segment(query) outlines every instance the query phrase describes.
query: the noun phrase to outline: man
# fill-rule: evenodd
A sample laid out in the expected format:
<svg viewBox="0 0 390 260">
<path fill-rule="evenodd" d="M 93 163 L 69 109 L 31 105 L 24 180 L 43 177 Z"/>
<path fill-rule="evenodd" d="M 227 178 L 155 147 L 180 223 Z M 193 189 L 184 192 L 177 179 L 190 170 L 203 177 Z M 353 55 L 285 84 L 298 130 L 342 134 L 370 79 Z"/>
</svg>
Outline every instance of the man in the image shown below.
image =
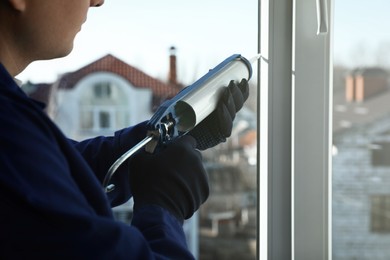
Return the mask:
<svg viewBox="0 0 390 260">
<path fill-rule="evenodd" d="M 51 59 L 65 56 L 71 52 L 75 36 L 85 21 L 89 7 L 102 5 L 104 0 L 0 0 L 0 210 L 0 259 L 38 258 L 43 259 L 151 259 L 159 258 L 178 259 L 194 258 L 187 248 L 182 227 L 183 221 L 191 216 L 208 197 L 209 190 L 207 177 L 198 149 L 206 149 L 223 141 L 230 135 L 234 117 L 248 96 L 248 86 L 245 80 L 238 85 L 231 83 L 221 97 L 220 103 L 214 112 L 186 136 L 180 138 L 151 154 L 142 151 L 133 156 L 129 163 L 122 165 L 112 180 L 117 189 L 106 195 L 103 191 L 102 182 L 107 170 L 118 157 L 146 136 L 146 122 L 118 131 L 111 137 L 98 137 L 80 142 L 68 140 L 43 111 L 44 105 L 28 98 L 15 83 L 14 77 L 35 60 Z M 126 201 L 133 196 L 134 200 L 134 215 L 131 226 L 114 220 L 111 208 Z"/>
</svg>

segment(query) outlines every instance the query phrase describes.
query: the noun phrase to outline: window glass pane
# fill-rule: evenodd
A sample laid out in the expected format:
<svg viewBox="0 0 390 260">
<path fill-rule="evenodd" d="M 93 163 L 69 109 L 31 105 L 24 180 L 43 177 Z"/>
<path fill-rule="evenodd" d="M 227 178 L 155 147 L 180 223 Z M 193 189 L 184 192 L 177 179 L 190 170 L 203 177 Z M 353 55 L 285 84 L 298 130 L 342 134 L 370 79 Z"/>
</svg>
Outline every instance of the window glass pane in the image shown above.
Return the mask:
<svg viewBox="0 0 390 260">
<path fill-rule="evenodd" d="M 85 108 L 80 111 L 80 123 L 81 129 L 92 129 L 93 127 L 93 111 L 90 109 Z"/>
<path fill-rule="evenodd" d="M 390 234 L 390 204 L 389 206 L 390 196 L 388 195 L 371 195 L 371 209 L 370 207 L 371 213 L 371 217 L 370 221 L 371 225 L 371 230 L 369 230 L 373 233 L 377 233 Z"/>
<path fill-rule="evenodd" d="M 129 114 L 123 106 L 119 107 L 118 108 L 115 115 L 116 116 L 115 121 L 116 126 L 113 127 L 117 128 L 123 128 L 127 126 L 130 118 L 130 116 Z"/>
<path fill-rule="evenodd" d="M 129 126 L 130 118 L 127 107 L 129 106 L 129 100 L 127 100 L 126 93 L 123 89 L 116 85 L 111 83 L 105 79 L 100 82 L 91 85 L 87 85 L 82 90 L 79 96 L 80 122 L 81 130 L 90 130 L 94 129 L 94 133 L 103 130 L 113 130 Z M 103 132 L 102 134 L 107 134 L 107 132 Z"/>
<path fill-rule="evenodd" d="M 110 113 L 106 111 L 100 111 L 99 114 L 99 127 L 104 129 L 105 128 L 110 128 Z"/>
<path fill-rule="evenodd" d="M 194 218 L 186 223 L 190 247 L 194 239 L 194 234 L 198 240 L 197 251 L 198 259 L 256 259 L 256 110 L 256 74 L 250 81 L 251 95 L 247 104 L 236 118 L 232 137 L 222 144 L 216 147 L 203 152 L 203 159 L 209 175 L 211 192 L 209 198 Z M 185 85 L 192 83 L 227 57 L 235 53 L 240 53 L 249 59 L 257 53 L 257 0 L 251 0 L 244 3 L 219 1 L 203 1 L 183 2 L 177 1 L 173 11 L 165 2 L 160 9 L 161 3 L 154 2 L 156 7 L 142 5 L 145 9 L 136 6 L 140 13 L 146 10 L 159 22 L 150 27 L 146 23 L 142 35 L 146 39 L 152 35 L 158 35 L 163 32 L 161 44 L 155 39 L 154 43 L 158 49 L 171 44 L 176 46 L 176 80 Z M 149 56 L 149 50 L 139 49 L 138 56 L 144 55 L 144 60 Z M 123 207 L 118 209 L 118 214 L 123 217 Z M 160 64 L 161 60 L 153 59 L 151 63 Z M 182 17 L 186 18 L 180 22 L 181 27 L 176 21 Z M 164 82 L 169 78 L 159 76 Z M 197 230 L 193 230 L 194 219 Z M 186 41 L 192 41 L 191 45 L 187 45 Z M 163 66 L 169 65 L 165 62 Z"/>
<path fill-rule="evenodd" d="M 388 31 L 390 20 L 388 13 L 390 9 L 390 2 L 385 0 L 362 1 L 344 0 L 335 0 L 334 49 L 334 95 L 333 118 L 333 222 L 333 259 L 388 259 L 390 254 L 390 140 L 390 91 L 389 76 L 390 54 L 390 35 Z"/>
<path fill-rule="evenodd" d="M 111 87 L 109 82 L 99 82 L 94 85 L 94 89 L 95 97 L 100 98 L 110 98 L 111 94 Z"/>
</svg>

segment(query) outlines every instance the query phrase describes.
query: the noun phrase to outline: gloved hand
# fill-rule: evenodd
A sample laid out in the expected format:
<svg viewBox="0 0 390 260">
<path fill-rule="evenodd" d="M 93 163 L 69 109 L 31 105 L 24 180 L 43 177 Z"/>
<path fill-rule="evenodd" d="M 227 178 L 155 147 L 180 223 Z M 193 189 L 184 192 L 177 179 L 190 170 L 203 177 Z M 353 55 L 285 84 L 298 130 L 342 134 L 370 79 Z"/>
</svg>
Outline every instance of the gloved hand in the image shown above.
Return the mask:
<svg viewBox="0 0 390 260">
<path fill-rule="evenodd" d="M 221 97 L 215 110 L 187 134 L 194 137 L 197 142 L 197 148 L 201 150 L 205 150 L 227 140 L 225 139 L 230 136 L 233 128 L 233 121 L 237 112 L 241 109 L 244 103 L 247 99 L 249 95 L 249 87 L 246 79 L 243 79 L 238 85 L 232 80 L 222 93 Z"/>
<path fill-rule="evenodd" d="M 182 136 L 171 143 L 152 154 L 142 151 L 135 154 L 131 159 L 129 163 L 130 167 L 130 187 L 133 194 L 134 202 L 134 212 L 146 205 L 158 205 L 168 210 L 181 221 L 190 218 L 193 214 L 207 198 L 209 194 L 208 178 L 202 163 L 202 157 L 199 151 L 195 150 L 196 142 L 192 136 Z"/>
</svg>

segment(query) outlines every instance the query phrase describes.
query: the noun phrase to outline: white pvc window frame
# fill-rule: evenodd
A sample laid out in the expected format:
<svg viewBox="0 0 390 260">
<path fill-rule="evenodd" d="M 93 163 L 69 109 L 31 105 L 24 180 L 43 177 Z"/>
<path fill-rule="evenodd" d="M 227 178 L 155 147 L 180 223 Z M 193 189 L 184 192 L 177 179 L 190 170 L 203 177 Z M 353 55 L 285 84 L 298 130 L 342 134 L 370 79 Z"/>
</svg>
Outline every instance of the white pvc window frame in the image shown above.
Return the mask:
<svg viewBox="0 0 390 260">
<path fill-rule="evenodd" d="M 258 189 L 259 202 L 258 223 L 258 259 L 320 259 L 331 259 L 331 147 L 332 61 L 331 57 L 332 19 L 332 8 L 333 0 L 296 0 L 292 1 L 276 0 L 259 0 L 259 51 L 263 57 L 259 63 L 259 133 L 258 144 L 259 148 L 258 159 L 259 178 Z"/>
</svg>

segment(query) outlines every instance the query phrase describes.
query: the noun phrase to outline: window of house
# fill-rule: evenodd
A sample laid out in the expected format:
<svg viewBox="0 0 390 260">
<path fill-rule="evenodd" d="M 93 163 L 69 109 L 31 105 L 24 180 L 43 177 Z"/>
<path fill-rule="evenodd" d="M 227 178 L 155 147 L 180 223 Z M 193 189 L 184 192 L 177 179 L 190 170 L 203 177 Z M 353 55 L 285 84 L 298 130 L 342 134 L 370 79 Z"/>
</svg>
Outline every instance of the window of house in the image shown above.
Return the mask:
<svg viewBox="0 0 390 260">
<path fill-rule="evenodd" d="M 85 130 L 88 129 L 93 129 L 94 121 L 93 111 L 90 109 L 82 108 L 80 112 L 80 125 L 81 129 Z"/>
<path fill-rule="evenodd" d="M 94 132 L 105 131 L 111 131 L 125 127 L 128 125 L 128 117 L 126 96 L 121 89 L 112 82 L 103 80 L 93 84 L 91 88 L 85 88 L 81 98 L 80 99 L 80 129 L 83 131 L 90 131 Z"/>
<path fill-rule="evenodd" d="M 371 162 L 373 166 L 390 166 L 390 142 L 380 142 L 382 143 L 377 143 L 372 146 L 374 148 L 372 149 L 371 150 Z"/>
<path fill-rule="evenodd" d="M 110 98 L 111 94 L 111 86 L 110 82 L 99 82 L 94 85 L 94 91 L 95 97 L 100 98 Z"/>
<path fill-rule="evenodd" d="M 99 114 L 99 128 L 104 129 L 110 128 L 110 113 L 106 111 L 100 111 Z"/>
<path fill-rule="evenodd" d="M 390 233 L 390 195 L 371 195 L 370 199 L 371 205 L 371 217 L 370 215 L 371 232 L 378 233 Z"/>
<path fill-rule="evenodd" d="M 81 110 L 80 117 L 80 125 L 83 130 L 97 131 L 106 130 L 114 130 L 116 122 L 114 114 L 114 110 L 110 107 L 94 106 L 86 106 Z"/>
</svg>

